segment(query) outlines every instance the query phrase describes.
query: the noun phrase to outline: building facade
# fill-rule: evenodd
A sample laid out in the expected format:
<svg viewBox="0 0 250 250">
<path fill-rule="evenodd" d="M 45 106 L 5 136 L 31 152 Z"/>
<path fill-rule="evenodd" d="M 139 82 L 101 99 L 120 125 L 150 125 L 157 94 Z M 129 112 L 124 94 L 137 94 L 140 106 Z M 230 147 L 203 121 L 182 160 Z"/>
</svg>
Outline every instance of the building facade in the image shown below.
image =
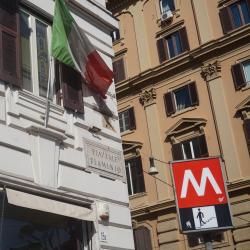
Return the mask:
<svg viewBox="0 0 250 250">
<path fill-rule="evenodd" d="M 213 246 L 217 249 L 250 249 L 250 211 L 249 207 L 250 173 L 249 143 L 250 133 L 250 25 L 250 1 L 246 0 L 130 0 L 119 1 L 108 0 L 107 7 L 119 21 L 119 29 L 112 33 L 115 56 L 113 63 L 115 75 L 120 127 L 123 145 L 136 249 L 201 249 L 205 247 L 201 235 L 188 236 L 181 234 L 177 217 L 169 161 L 214 156 L 220 156 L 223 163 L 223 170 L 230 199 L 234 228 L 224 232 L 219 232 L 212 235 Z M 155 164 L 159 173 L 154 177 L 148 174 L 150 156 L 155 157 Z"/>
<path fill-rule="evenodd" d="M 133 237 L 126 180 L 118 118 L 114 83 L 110 86 L 105 101 L 96 93 L 90 90 L 76 71 L 50 58 L 51 28 L 53 20 L 54 0 L 1 0 L 0 5 L 0 178 L 0 249 L 26 249 L 63 249 L 67 250 L 102 249 L 134 249 Z M 113 52 L 110 31 L 118 28 L 118 23 L 106 9 L 104 0 L 70 0 L 66 2 L 80 30 L 86 34 L 105 62 L 111 69 Z M 49 86 L 50 87 L 48 103 L 46 98 Z"/>
</svg>

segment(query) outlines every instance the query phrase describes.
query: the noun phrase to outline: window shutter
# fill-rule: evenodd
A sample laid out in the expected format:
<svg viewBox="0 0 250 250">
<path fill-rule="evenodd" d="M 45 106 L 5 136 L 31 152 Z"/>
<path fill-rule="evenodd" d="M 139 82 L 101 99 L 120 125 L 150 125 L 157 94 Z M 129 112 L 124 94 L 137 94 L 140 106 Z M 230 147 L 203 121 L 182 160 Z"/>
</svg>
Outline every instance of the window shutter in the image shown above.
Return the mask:
<svg viewBox="0 0 250 250">
<path fill-rule="evenodd" d="M 229 9 L 228 7 L 224 7 L 226 8 L 222 8 L 219 12 L 219 14 L 222 26 L 223 32 L 225 34 L 231 31 L 232 29 L 233 31 L 233 27 L 230 16 Z"/>
<path fill-rule="evenodd" d="M 205 135 L 204 134 L 200 136 L 199 136 L 200 152 L 201 153 L 200 157 L 205 157 L 209 156 L 207 146 Z"/>
<path fill-rule="evenodd" d="M 244 130 L 247 143 L 250 144 L 250 119 L 246 119 L 245 121 L 244 119 L 244 124 L 243 127 L 244 125 Z"/>
<path fill-rule="evenodd" d="M 82 92 L 82 78 L 80 74 L 73 69 L 64 64 L 61 64 L 61 75 L 62 83 L 63 103 L 64 107 L 79 113 L 84 113 L 84 108 Z"/>
<path fill-rule="evenodd" d="M 180 143 L 176 143 L 172 145 L 172 150 L 173 160 L 181 160 L 183 159 L 183 155 L 181 145 Z"/>
<path fill-rule="evenodd" d="M 144 192 L 145 192 L 144 176 L 143 173 L 142 165 L 141 160 L 141 156 L 128 160 L 129 164 L 130 162 L 130 168 L 132 180 L 133 192 L 133 194 Z"/>
<path fill-rule="evenodd" d="M 152 250 L 151 236 L 150 233 L 149 229 L 148 229 L 145 227 L 140 227 L 134 230 L 135 250 Z"/>
<path fill-rule="evenodd" d="M 245 86 L 246 85 L 246 81 L 245 78 L 243 68 L 241 63 L 239 63 L 231 66 L 233 67 L 231 68 L 234 82 L 235 88 L 237 90 Z"/>
<path fill-rule="evenodd" d="M 175 113 L 176 109 L 175 111 L 175 107 L 173 97 L 173 93 L 171 92 L 169 92 L 164 95 L 165 107 L 167 115 L 168 116 L 169 116 L 174 113 Z"/>
<path fill-rule="evenodd" d="M 161 63 L 168 59 L 168 55 L 166 47 L 166 42 L 164 38 L 160 38 L 162 39 L 157 40 L 157 46 L 159 58 L 160 63 Z"/>
<path fill-rule="evenodd" d="M 0 79 L 7 82 L 19 87 L 21 86 L 20 67 L 20 35 L 18 7 L 18 0 L 1 0 L 0 3 L 0 52 L 1 50 L 0 59 Z"/>
<path fill-rule="evenodd" d="M 192 106 L 199 105 L 198 93 L 197 90 L 196 84 L 197 83 L 193 82 L 189 84 L 189 91 L 191 103 Z"/>
<path fill-rule="evenodd" d="M 132 130 L 136 129 L 136 125 L 134 112 L 134 108 L 133 107 L 128 110 L 129 116 L 130 131 L 131 130 Z"/>
<path fill-rule="evenodd" d="M 134 192 L 137 193 L 145 192 L 145 187 L 143 171 L 142 167 L 141 156 L 134 158 L 134 169 L 135 171 L 132 177 L 133 181 Z"/>
<path fill-rule="evenodd" d="M 125 71 L 124 62 L 123 58 L 122 58 L 114 62 L 113 63 L 113 69 L 114 77 L 114 81 L 117 82 L 121 81 L 125 79 Z"/>
<path fill-rule="evenodd" d="M 181 42 L 182 46 L 182 52 L 190 50 L 188 39 L 187 32 L 185 27 L 184 27 L 180 29 L 179 32 Z"/>
</svg>

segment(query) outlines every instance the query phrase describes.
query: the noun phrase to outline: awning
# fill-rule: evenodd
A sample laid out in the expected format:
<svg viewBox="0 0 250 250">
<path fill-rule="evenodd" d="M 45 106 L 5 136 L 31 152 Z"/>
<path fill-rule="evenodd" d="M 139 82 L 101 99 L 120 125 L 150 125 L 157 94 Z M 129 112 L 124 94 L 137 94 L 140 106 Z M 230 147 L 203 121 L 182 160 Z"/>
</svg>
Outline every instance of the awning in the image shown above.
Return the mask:
<svg viewBox="0 0 250 250">
<path fill-rule="evenodd" d="M 40 211 L 52 213 L 60 215 L 88 221 L 93 221 L 95 220 L 95 216 L 94 212 L 90 209 L 83 207 L 67 203 L 38 196 L 18 191 L 10 189 L 6 189 L 8 201 L 11 204 L 22 207 L 27 208 L 38 210 Z"/>
</svg>

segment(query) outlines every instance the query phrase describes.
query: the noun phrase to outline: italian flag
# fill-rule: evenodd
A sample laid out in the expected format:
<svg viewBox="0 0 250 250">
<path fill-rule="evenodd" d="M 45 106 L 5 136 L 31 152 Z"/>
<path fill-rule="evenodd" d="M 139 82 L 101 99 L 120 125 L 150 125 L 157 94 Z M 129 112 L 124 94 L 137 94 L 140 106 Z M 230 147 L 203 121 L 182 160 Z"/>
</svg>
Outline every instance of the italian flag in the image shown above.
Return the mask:
<svg viewBox="0 0 250 250">
<path fill-rule="evenodd" d="M 61 62 L 71 67 L 80 72 L 83 77 L 90 88 L 101 95 L 104 99 L 108 89 L 112 82 L 113 77 L 113 73 L 106 64 L 96 50 L 82 30 L 80 29 L 71 15 L 68 8 L 64 2 L 64 0 L 56 0 L 55 3 L 54 16 L 52 30 L 52 56 Z"/>
</svg>

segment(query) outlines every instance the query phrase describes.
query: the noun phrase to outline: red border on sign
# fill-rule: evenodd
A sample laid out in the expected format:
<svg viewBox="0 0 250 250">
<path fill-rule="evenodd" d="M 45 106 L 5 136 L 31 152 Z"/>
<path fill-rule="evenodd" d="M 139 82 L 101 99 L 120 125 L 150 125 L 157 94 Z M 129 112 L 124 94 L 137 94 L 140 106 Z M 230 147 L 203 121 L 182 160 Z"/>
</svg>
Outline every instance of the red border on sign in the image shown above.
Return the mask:
<svg viewBox="0 0 250 250">
<path fill-rule="evenodd" d="M 227 195 L 225 189 L 223 176 L 219 158 L 207 158 L 209 159 L 192 160 L 177 162 L 172 162 L 172 170 L 175 187 L 177 203 L 179 208 L 188 208 L 193 207 L 215 205 L 220 204 L 224 204 L 228 203 Z"/>
</svg>

